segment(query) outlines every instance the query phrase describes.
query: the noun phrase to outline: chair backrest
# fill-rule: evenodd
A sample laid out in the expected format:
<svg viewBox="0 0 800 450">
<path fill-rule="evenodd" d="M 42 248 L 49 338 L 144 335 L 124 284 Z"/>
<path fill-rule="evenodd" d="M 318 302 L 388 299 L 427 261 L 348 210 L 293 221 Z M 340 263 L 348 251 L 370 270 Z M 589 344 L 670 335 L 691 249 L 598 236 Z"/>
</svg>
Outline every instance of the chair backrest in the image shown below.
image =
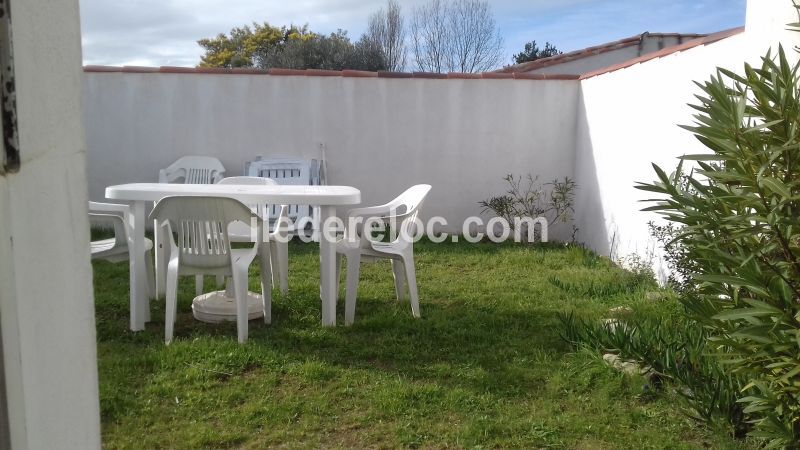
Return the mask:
<svg viewBox="0 0 800 450">
<path fill-rule="evenodd" d="M 254 176 L 236 176 L 234 177 L 227 177 L 220 180 L 215 184 L 226 185 L 275 185 L 279 184 L 275 180 Z M 263 205 L 248 205 L 251 209 L 254 212 L 263 219 L 267 219 L 264 214 Z"/>
<path fill-rule="evenodd" d="M 390 207 L 394 212 L 396 219 L 401 221 L 399 230 L 401 240 L 404 236 L 413 236 L 415 229 L 415 220 L 418 214 L 420 208 L 432 186 L 427 184 L 419 184 L 409 188 L 389 203 Z"/>
<path fill-rule="evenodd" d="M 205 184 L 212 184 L 217 182 L 224 177 L 225 169 L 221 162 L 217 158 L 205 156 L 186 156 L 180 158 L 165 169 L 160 170 L 159 175 L 159 183 Z"/>
<path fill-rule="evenodd" d="M 156 220 L 159 227 L 167 222 L 173 232 L 177 233 L 177 242 L 173 241 L 172 246 L 180 252 L 181 264 L 196 267 L 222 267 L 230 264 L 230 242 L 228 234 L 228 226 L 233 222 L 239 221 L 249 225 L 254 218 L 260 226 L 262 220 L 245 205 L 231 198 L 214 197 L 173 196 L 160 200 L 151 213 L 150 218 Z"/>
<path fill-rule="evenodd" d="M 254 161 L 247 162 L 245 166 L 245 174 L 252 177 L 262 177 L 271 179 L 280 185 L 312 185 L 319 182 L 319 176 L 314 176 L 311 169 L 318 167 L 316 160 L 284 159 L 263 159 L 259 158 Z M 310 216 L 311 211 L 309 205 L 288 205 L 288 217 L 292 219 L 295 223 L 299 222 L 302 218 Z M 269 211 L 273 217 L 278 213 L 278 205 L 272 205 L 272 211 Z"/>
<path fill-rule="evenodd" d="M 114 247 L 125 246 L 129 244 L 130 234 L 128 220 L 130 212 L 130 206 L 122 204 L 113 204 L 94 202 L 89 201 L 89 218 L 104 223 L 111 223 L 114 229 L 114 236 L 115 242 Z"/>
</svg>

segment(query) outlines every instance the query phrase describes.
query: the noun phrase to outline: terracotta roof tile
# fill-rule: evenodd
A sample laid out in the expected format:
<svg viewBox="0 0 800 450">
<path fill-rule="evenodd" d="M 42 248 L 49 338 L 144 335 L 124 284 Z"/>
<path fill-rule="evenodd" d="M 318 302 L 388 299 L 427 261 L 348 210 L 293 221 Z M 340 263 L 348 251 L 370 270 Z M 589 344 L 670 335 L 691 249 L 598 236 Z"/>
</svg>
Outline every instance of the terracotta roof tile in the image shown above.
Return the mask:
<svg viewBox="0 0 800 450">
<path fill-rule="evenodd" d="M 379 73 L 370 71 L 352 70 L 342 70 L 342 76 L 347 77 L 377 77 Z"/>
<path fill-rule="evenodd" d="M 414 74 L 405 72 L 381 71 L 378 71 L 377 73 L 379 78 L 412 78 Z"/>
<path fill-rule="evenodd" d="M 453 72 L 449 72 L 446 76 L 450 79 L 480 79 L 482 74 L 478 73 L 473 73 Z"/>
<path fill-rule="evenodd" d="M 410 72 L 344 70 L 340 71 L 313 69 L 302 70 L 297 69 L 272 68 L 267 70 L 255 68 L 225 68 L 203 67 L 181 67 L 173 66 L 151 67 L 129 66 L 120 67 L 92 65 L 88 65 L 83 68 L 85 72 L 93 73 L 113 73 L 117 72 L 132 73 L 192 74 L 244 74 L 278 76 L 297 76 L 354 77 L 408 79 L 508 79 L 531 80 L 566 80 L 577 79 L 576 75 L 546 74 L 521 74 L 493 72 L 481 73 L 460 73 L 456 72 L 444 73 Z"/>
<path fill-rule="evenodd" d="M 122 67 L 109 66 L 95 65 L 88 65 L 83 67 L 84 72 L 122 72 Z"/>
<path fill-rule="evenodd" d="M 313 69 L 305 69 L 305 75 L 310 76 L 342 76 L 342 71 L 333 70 Z"/>
<path fill-rule="evenodd" d="M 156 67 L 131 66 L 123 66 L 121 71 L 129 73 L 149 73 L 158 72 L 160 68 Z"/>
<path fill-rule="evenodd" d="M 445 73 L 418 72 L 413 72 L 412 74 L 414 78 L 429 79 L 447 79 L 448 75 Z"/>
<path fill-rule="evenodd" d="M 481 74 L 481 78 L 484 79 L 513 79 L 515 74 L 511 73 L 489 72 L 488 72 Z"/>
<path fill-rule="evenodd" d="M 290 69 L 276 68 L 272 68 L 267 70 L 268 75 L 274 75 L 289 76 L 293 75 L 298 76 L 306 76 L 306 70 Z"/>
</svg>

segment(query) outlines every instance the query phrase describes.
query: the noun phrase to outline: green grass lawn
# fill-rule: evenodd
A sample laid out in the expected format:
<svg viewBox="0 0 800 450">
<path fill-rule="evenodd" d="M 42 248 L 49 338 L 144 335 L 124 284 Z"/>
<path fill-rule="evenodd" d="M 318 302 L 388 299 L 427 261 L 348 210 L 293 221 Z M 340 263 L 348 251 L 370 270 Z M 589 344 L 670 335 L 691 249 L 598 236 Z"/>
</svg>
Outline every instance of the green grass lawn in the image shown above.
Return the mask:
<svg viewBox="0 0 800 450">
<path fill-rule="evenodd" d="M 685 416 L 669 391 L 654 397 L 643 390 L 644 380 L 623 376 L 603 364 L 598 355 L 588 351 L 573 352 L 560 338 L 557 312 L 574 310 L 584 316 L 608 317 L 609 307 L 632 306 L 637 314 L 670 314 L 677 310 L 676 302 L 645 300 L 645 292 L 655 290 L 654 285 L 582 249 L 488 244 L 420 243 L 415 246 L 422 319 L 412 319 L 409 304 L 396 302 L 389 262 L 363 265 L 355 325 L 343 327 L 343 284 L 340 297 L 337 328 L 321 328 L 318 251 L 313 244 L 293 244 L 290 249 L 290 292 L 286 297 L 274 292 L 272 325 L 251 321 L 249 343 L 238 345 L 234 324 L 208 325 L 192 319 L 190 304 L 194 294 L 193 277 L 181 279 L 175 342 L 168 347 L 163 344 L 163 302 L 153 301 L 153 320 L 144 332 L 128 332 L 128 264 L 94 263 L 101 408 L 104 446 L 110 448 L 264 448 L 268 446 L 312 448 L 393 448 L 397 447 L 456 448 L 744 448 L 721 432 L 708 431 Z M 255 265 L 250 276 L 251 290 L 258 290 Z M 211 276 L 206 288 L 213 289 Z"/>
</svg>

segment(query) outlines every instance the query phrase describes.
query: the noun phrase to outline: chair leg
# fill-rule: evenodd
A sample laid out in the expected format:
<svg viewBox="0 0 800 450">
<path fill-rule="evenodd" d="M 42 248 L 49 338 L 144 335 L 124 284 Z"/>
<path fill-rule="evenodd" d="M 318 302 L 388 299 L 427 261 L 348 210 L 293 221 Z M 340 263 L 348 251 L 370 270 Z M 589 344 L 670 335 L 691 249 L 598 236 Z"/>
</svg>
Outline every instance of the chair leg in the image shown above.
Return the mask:
<svg viewBox="0 0 800 450">
<path fill-rule="evenodd" d="M 263 250 L 259 256 L 260 259 L 259 264 L 261 281 L 262 297 L 262 307 L 264 320 L 265 324 L 271 324 L 271 309 L 272 275 L 274 272 L 274 268 L 271 264 L 271 259 L 270 255 L 264 255 Z"/>
<path fill-rule="evenodd" d="M 156 298 L 160 298 L 165 295 L 166 276 L 168 261 L 168 248 L 170 236 L 167 235 L 163 228 L 158 225 L 157 221 L 154 221 L 154 249 L 156 262 L 155 267 Z"/>
<path fill-rule="evenodd" d="M 406 278 L 408 283 L 408 287 L 410 296 L 410 300 L 412 311 L 412 315 L 418 319 L 420 316 L 419 303 L 415 273 L 415 267 L 413 258 L 413 254 L 403 258 L 403 263 L 405 267 Z"/>
<path fill-rule="evenodd" d="M 225 283 L 225 296 L 229 298 L 235 298 L 235 293 L 234 291 L 232 277 L 227 277 Z"/>
<path fill-rule="evenodd" d="M 234 270 L 232 277 L 236 300 L 237 330 L 238 338 L 238 342 L 243 343 L 247 342 L 248 332 L 248 291 L 247 274 L 246 269 L 244 271 Z"/>
<path fill-rule="evenodd" d="M 203 275 L 195 275 L 195 296 L 199 296 L 203 294 L 203 286 L 204 282 Z"/>
<path fill-rule="evenodd" d="M 274 242 L 272 249 L 276 257 L 277 264 L 272 267 L 273 273 L 278 272 L 280 290 L 283 295 L 287 294 L 288 290 L 288 243 L 280 242 Z"/>
<path fill-rule="evenodd" d="M 266 248 L 269 252 L 269 256 L 271 267 L 271 280 L 273 286 L 279 284 L 279 275 L 278 271 L 280 266 L 277 253 L 277 243 L 274 241 L 270 241 L 262 246 L 262 250 Z"/>
<path fill-rule="evenodd" d="M 337 253 L 335 259 L 335 269 L 336 273 L 335 278 L 335 289 L 337 300 L 338 302 L 338 296 L 340 285 L 341 272 L 342 260 L 343 256 Z"/>
<path fill-rule="evenodd" d="M 394 280 L 395 284 L 396 296 L 398 301 L 403 301 L 405 292 L 405 279 L 404 266 L 401 260 L 392 259 L 390 260 L 392 267 Z"/>
<path fill-rule="evenodd" d="M 145 263 L 148 286 L 149 298 L 157 298 L 156 285 L 154 263 L 153 254 L 152 250 L 148 250 L 150 251 L 145 252 Z"/>
<path fill-rule="evenodd" d="M 166 272 L 165 315 L 165 343 L 168 344 L 172 343 L 174 332 L 174 325 L 177 312 L 177 283 L 178 279 L 177 260 L 174 265 L 171 263 Z"/>
<path fill-rule="evenodd" d="M 347 274 L 346 289 L 345 312 L 345 325 L 352 325 L 354 318 L 359 279 L 360 263 L 360 253 L 356 252 L 353 252 L 347 255 Z"/>
</svg>

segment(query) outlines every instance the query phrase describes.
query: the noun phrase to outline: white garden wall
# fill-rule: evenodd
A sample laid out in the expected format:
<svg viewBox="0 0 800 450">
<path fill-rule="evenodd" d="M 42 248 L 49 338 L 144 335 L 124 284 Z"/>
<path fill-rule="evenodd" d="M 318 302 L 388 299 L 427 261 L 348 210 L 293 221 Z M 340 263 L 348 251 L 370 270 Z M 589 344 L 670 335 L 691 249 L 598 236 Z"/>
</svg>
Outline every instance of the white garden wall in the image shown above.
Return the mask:
<svg viewBox="0 0 800 450">
<path fill-rule="evenodd" d="M 738 53 L 745 41 L 744 34 L 739 34 L 709 45 L 697 47 L 616 71 L 583 80 L 579 102 L 579 122 L 577 130 L 576 164 L 575 177 L 585 187 L 578 194 L 576 218 L 581 229 L 581 238 L 590 247 L 602 254 L 619 258 L 634 253 L 645 256 L 654 246 L 648 235 L 647 222 L 656 218 L 656 214 L 639 212 L 645 206 L 640 200 L 653 196 L 633 188 L 637 181 L 651 182 L 656 176 L 650 163 L 654 162 L 669 171 L 675 168 L 681 155 L 704 152 L 703 147 L 690 133 L 677 125 L 692 123 L 692 109 L 686 105 L 694 100 L 693 95 L 699 91 L 692 81 L 708 79 L 717 66 L 737 68 L 742 66 L 742 56 Z"/>
<path fill-rule="evenodd" d="M 441 215 L 460 229 L 463 219 L 480 212 L 477 202 L 506 189 L 501 177 L 511 172 L 541 174 L 547 179 L 573 175 L 578 82 L 569 80 L 459 79 L 407 79 L 271 75 L 140 73 L 86 73 L 84 78 L 89 169 L 89 190 L 91 199 L 103 200 L 105 186 L 119 183 L 156 181 L 158 170 L 186 154 L 217 156 L 228 169 L 227 175 L 241 175 L 245 161 L 258 155 L 319 157 L 319 143 L 325 144 L 329 184 L 351 185 L 361 189 L 363 205 L 384 203 L 415 182 L 434 185 L 422 216 Z"/>
</svg>

